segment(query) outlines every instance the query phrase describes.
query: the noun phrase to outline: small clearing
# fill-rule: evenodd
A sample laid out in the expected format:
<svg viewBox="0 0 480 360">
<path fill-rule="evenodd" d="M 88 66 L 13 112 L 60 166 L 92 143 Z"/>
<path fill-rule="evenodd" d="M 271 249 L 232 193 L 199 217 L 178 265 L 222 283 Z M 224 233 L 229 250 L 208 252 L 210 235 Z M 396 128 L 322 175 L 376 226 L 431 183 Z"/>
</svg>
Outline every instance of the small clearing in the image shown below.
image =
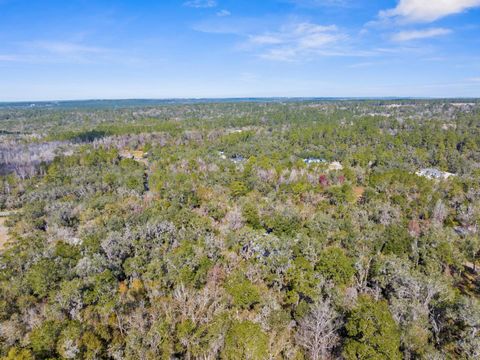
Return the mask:
<svg viewBox="0 0 480 360">
<path fill-rule="evenodd" d="M 356 199 L 358 200 L 362 198 L 364 194 L 365 190 L 365 188 L 363 187 L 356 187 L 353 189 Z"/>
<path fill-rule="evenodd" d="M 8 229 L 5 225 L 6 218 L 4 217 L 0 217 L 0 250 L 2 250 L 4 246 L 8 241 L 9 240 L 8 235 Z"/>
</svg>

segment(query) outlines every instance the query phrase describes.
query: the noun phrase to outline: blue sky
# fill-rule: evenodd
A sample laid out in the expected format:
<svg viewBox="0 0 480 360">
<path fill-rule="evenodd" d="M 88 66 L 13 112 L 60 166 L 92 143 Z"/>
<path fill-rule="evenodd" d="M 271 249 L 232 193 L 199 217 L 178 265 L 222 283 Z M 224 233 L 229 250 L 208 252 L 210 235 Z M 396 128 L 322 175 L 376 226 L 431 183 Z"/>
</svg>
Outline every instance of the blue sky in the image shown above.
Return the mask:
<svg viewBox="0 0 480 360">
<path fill-rule="evenodd" d="M 375 96 L 480 97 L 480 0 L 238 0 L 130 0 L 61 0 L 0 0 L 0 101 L 111 98 L 236 97 L 293 96 L 371 97 Z"/>
</svg>

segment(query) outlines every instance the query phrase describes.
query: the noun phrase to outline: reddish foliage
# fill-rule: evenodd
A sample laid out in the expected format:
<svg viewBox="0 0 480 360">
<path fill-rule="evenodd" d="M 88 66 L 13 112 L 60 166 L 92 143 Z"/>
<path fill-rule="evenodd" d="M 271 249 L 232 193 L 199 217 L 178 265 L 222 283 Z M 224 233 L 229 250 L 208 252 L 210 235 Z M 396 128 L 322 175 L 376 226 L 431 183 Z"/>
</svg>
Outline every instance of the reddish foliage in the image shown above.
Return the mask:
<svg viewBox="0 0 480 360">
<path fill-rule="evenodd" d="M 421 231 L 419 223 L 417 220 L 411 220 L 408 225 L 408 230 L 410 235 L 414 237 L 416 237 L 420 236 Z"/>
<path fill-rule="evenodd" d="M 219 265 L 214 265 L 209 271 L 207 276 L 208 282 L 208 283 L 213 285 L 217 285 L 222 282 L 225 278 L 225 274 L 221 266 Z"/>
<path fill-rule="evenodd" d="M 319 184 L 323 186 L 323 187 L 327 187 L 329 184 L 329 183 L 328 179 L 326 175 L 323 174 L 319 176 Z"/>
</svg>

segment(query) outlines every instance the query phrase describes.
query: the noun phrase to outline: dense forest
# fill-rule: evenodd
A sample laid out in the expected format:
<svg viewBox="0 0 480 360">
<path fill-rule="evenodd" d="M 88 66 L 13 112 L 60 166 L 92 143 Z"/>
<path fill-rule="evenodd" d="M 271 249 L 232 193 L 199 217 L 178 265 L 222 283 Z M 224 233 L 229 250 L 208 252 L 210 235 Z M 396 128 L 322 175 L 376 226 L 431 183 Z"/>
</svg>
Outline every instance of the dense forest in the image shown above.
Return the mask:
<svg viewBox="0 0 480 360">
<path fill-rule="evenodd" d="M 0 338 L 0 359 L 346 359 L 480 359 L 480 100 L 400 100 L 342 101 L 308 100 L 298 101 L 205 102 L 95 106 L 5 106 L 0 108 L 0 220 Z"/>
</svg>

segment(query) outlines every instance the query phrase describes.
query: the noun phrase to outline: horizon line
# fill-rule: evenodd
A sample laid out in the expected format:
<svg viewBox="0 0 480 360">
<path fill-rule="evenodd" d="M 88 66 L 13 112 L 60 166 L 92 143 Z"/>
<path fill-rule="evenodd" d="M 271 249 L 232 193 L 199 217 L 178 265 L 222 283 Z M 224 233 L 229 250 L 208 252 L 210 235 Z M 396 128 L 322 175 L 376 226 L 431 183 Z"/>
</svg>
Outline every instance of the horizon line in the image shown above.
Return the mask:
<svg viewBox="0 0 480 360">
<path fill-rule="evenodd" d="M 167 97 L 151 98 L 147 97 L 131 98 L 84 98 L 60 99 L 26 100 L 0 100 L 0 105 L 11 104 L 24 104 L 47 103 L 89 102 L 118 101 L 118 102 L 125 101 L 197 101 L 234 100 L 290 100 L 335 100 L 339 101 L 358 100 L 480 100 L 480 97 L 457 96 L 449 97 L 423 96 L 257 96 L 248 96 L 230 97 Z"/>
</svg>

